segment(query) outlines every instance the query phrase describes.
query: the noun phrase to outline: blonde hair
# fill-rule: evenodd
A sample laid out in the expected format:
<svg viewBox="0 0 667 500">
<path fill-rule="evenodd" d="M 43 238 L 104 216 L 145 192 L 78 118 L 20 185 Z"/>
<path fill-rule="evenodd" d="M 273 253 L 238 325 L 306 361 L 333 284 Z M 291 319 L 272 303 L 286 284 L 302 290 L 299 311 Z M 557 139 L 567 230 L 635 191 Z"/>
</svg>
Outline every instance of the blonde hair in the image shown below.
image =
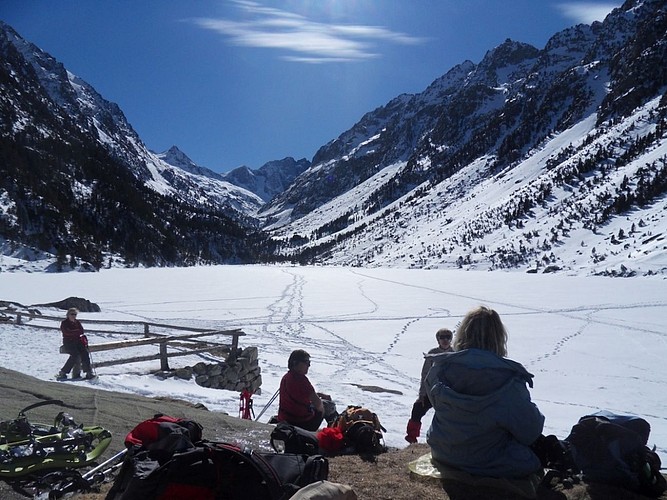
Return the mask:
<svg viewBox="0 0 667 500">
<path fill-rule="evenodd" d="M 498 314 L 495 310 L 482 306 L 480 306 L 467 313 L 458 328 L 454 347 L 456 351 L 473 348 L 488 350 L 500 356 L 507 357 L 507 332 Z"/>
<path fill-rule="evenodd" d="M 68 309 L 66 315 L 69 316 L 71 314 L 78 314 L 78 309 L 74 307 L 72 307 Z"/>
</svg>

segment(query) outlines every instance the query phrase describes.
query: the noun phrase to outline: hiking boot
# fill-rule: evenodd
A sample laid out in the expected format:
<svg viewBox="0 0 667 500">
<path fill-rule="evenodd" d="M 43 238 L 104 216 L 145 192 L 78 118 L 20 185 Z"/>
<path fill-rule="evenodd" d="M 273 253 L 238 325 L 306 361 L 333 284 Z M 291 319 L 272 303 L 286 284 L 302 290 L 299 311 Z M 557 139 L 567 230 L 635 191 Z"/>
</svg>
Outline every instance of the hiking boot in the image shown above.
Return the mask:
<svg viewBox="0 0 667 500">
<path fill-rule="evenodd" d="M 420 433 L 421 426 L 421 422 L 416 421 L 409 419 L 407 426 L 406 435 L 404 439 L 409 443 L 416 443 L 418 442 L 417 438 L 419 437 Z"/>
<path fill-rule="evenodd" d="M 88 380 L 95 378 L 95 375 L 91 372 L 87 372 L 85 376 L 85 379 Z"/>
<path fill-rule="evenodd" d="M 67 380 L 67 374 L 61 371 L 60 371 L 56 377 L 56 380 L 60 380 L 59 381 L 63 380 Z"/>
</svg>

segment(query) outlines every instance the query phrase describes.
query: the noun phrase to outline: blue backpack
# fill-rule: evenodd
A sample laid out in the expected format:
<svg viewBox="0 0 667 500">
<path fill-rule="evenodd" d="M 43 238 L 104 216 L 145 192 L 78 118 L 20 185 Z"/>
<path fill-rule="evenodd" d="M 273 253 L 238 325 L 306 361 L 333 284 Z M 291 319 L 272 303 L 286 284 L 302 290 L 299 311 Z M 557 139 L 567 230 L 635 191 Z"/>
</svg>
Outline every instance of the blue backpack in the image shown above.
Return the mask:
<svg viewBox="0 0 667 500">
<path fill-rule="evenodd" d="M 661 464 L 659 456 L 651 449 L 646 446 L 650 431 L 650 425 L 646 420 L 635 416 L 618 415 L 605 411 L 581 417 L 572 428 L 570 435 L 564 440 L 568 446 L 575 465 L 581 472 L 586 481 L 611 484 L 649 496 L 658 497 L 667 489 L 667 482 L 660 472 Z"/>
</svg>

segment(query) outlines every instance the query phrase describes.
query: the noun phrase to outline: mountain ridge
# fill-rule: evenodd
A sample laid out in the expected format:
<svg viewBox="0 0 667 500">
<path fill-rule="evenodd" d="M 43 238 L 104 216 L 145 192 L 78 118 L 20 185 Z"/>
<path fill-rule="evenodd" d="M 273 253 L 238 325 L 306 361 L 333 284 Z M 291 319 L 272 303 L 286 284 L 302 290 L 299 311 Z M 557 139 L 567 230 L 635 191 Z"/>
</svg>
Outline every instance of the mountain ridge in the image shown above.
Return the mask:
<svg viewBox="0 0 667 500">
<path fill-rule="evenodd" d="M 246 215 L 262 203 L 258 197 L 229 183 L 194 175 L 165 163 L 148 151 L 117 105 L 104 100 L 92 87 L 68 71 L 53 58 L 22 38 L 8 25 L 0 23 L 0 165 L 3 174 L 0 179 L 0 244 L 2 253 L 13 258 L 50 261 L 54 270 L 77 268 L 98 269 L 104 265 L 192 265 L 198 263 L 213 263 L 255 261 L 263 251 L 265 237 L 257 232 L 255 221 Z"/>
<path fill-rule="evenodd" d="M 250 233 L 263 250 L 249 246 L 246 254 L 262 260 L 341 265 L 475 268 L 603 274 L 619 276 L 665 274 L 665 187 L 667 83 L 667 18 L 664 0 L 628 0 L 601 22 L 573 26 L 553 35 L 543 49 L 509 39 L 489 50 L 478 64 L 463 60 L 417 94 L 402 94 L 363 116 L 354 126 L 320 148 L 311 160 L 287 158 L 268 163 L 256 171 L 243 166 L 223 175 L 197 165 L 176 148 L 159 155 L 148 151 L 119 110 L 45 55 L 31 59 L 54 71 L 29 80 L 37 95 L 49 94 L 49 99 L 32 99 L 36 109 L 49 108 L 40 114 L 45 123 L 73 123 L 81 132 L 75 140 L 103 150 L 131 172 L 137 182 L 188 211 L 220 212 L 239 225 L 234 234 Z M 3 137 L 18 151 L 17 130 L 23 142 L 31 119 L 26 107 L 3 98 Z M 0 186 L 0 223 L 5 225 L 2 234 L 18 238 L 14 191 Z M 59 176 L 62 184 L 82 169 L 74 160 Z M 76 90 L 90 109 L 78 110 L 66 97 Z M 54 251 L 53 243 L 32 238 L 31 243 L 44 251 Z M 139 263 L 170 265 L 169 257 Z M 20 66 L 4 80 L 30 70 Z M 180 260 L 176 264 L 196 264 L 196 259 Z M 89 189 L 85 182 L 77 191 Z M 178 248 L 178 237 L 170 240 Z"/>
<path fill-rule="evenodd" d="M 650 265 L 635 256 L 621 258 L 609 234 L 602 238 L 595 234 L 610 225 L 627 235 L 633 225 L 623 228 L 620 219 L 632 212 L 640 214 L 646 240 L 664 233 L 665 113 L 665 3 L 657 1 L 627 2 L 600 23 L 572 27 L 554 35 L 542 50 L 509 40 L 487 53 L 479 64 L 465 62 L 437 80 L 421 94 L 400 97 L 366 115 L 348 131 L 319 151 L 311 167 L 291 188 L 259 211 L 266 216 L 272 234 L 283 241 L 282 252 L 302 262 L 368 266 L 451 267 L 581 272 L 617 275 L 647 274 L 665 271 L 664 246 L 638 252 L 649 252 L 657 263 Z M 530 179 L 515 178 L 515 187 L 484 206 L 464 200 L 479 196 L 480 184 L 490 190 L 512 171 L 530 165 Z M 571 212 L 570 218 L 581 222 L 579 248 L 572 249 L 570 223 L 555 218 L 566 205 Z M 353 187 L 325 182 L 330 177 L 337 178 L 347 168 L 359 176 Z M 396 152 L 397 138 L 417 129 L 418 141 L 401 152 Z M 591 244 L 597 255 L 578 256 L 582 245 Z M 431 99 L 436 109 L 414 103 Z M 478 218 L 483 214 L 489 226 L 481 229 Z M 530 159 L 538 153 L 543 163 L 533 165 Z M 579 147 L 559 143 L 566 137 Z M 519 229 L 529 226 L 540 227 L 524 233 Z M 355 196 L 344 195 L 354 188 Z"/>
</svg>

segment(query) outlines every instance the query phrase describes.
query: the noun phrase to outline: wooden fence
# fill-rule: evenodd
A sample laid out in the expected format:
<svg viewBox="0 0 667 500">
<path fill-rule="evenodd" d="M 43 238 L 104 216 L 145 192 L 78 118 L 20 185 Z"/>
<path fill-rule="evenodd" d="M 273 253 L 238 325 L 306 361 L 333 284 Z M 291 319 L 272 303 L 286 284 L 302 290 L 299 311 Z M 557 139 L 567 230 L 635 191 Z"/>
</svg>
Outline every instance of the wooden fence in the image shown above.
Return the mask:
<svg viewBox="0 0 667 500">
<path fill-rule="evenodd" d="M 88 319 L 84 320 L 86 333 L 92 333 L 116 335 L 140 335 L 144 338 L 122 340 L 95 344 L 89 344 L 89 351 L 95 352 L 157 344 L 158 350 L 157 354 L 122 358 L 92 363 L 94 367 L 101 367 L 160 359 L 160 369 L 164 371 L 169 370 L 168 358 L 173 357 L 190 355 L 217 350 L 227 353 L 227 357 L 234 356 L 238 349 L 239 337 L 247 335 L 240 329 L 226 330 L 214 330 L 142 321 L 120 321 Z M 14 324 L 19 325 L 24 325 L 28 324 L 33 328 L 55 330 L 59 331 L 59 324 L 64 317 L 48 316 L 29 312 L 8 309 L 0 311 L 7 317 L 15 316 Z M 227 344 L 198 340 L 210 336 L 223 336 L 230 337 L 231 341 Z M 91 325 L 111 325 L 125 329 L 121 331 L 91 328 Z M 168 346 L 186 347 L 184 351 L 168 352 Z M 182 335 L 172 334 L 176 331 L 194 332 Z M 56 322 L 58 326 L 51 326 L 51 322 Z M 158 333 L 154 330 L 159 330 L 167 333 Z"/>
</svg>

